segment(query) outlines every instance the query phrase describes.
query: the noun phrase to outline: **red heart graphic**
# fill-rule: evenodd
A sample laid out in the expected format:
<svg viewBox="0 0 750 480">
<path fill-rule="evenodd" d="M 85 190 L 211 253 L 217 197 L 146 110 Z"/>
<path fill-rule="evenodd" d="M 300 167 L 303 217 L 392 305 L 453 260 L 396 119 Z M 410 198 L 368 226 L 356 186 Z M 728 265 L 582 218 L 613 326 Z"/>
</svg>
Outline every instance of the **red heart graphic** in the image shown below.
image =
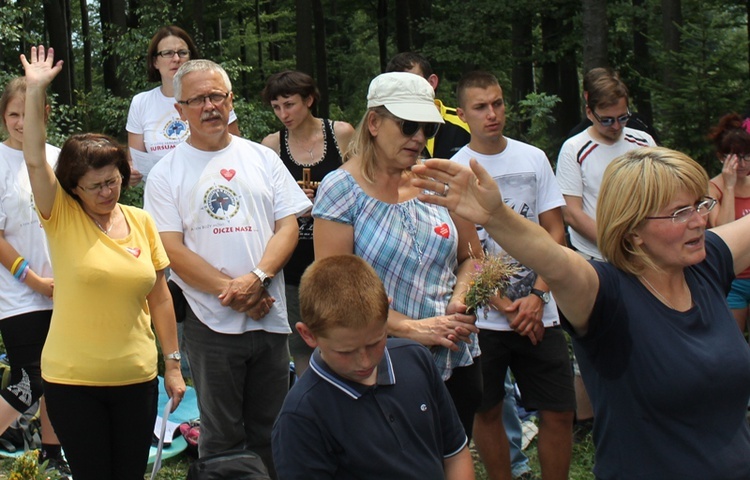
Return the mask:
<svg viewBox="0 0 750 480">
<path fill-rule="evenodd" d="M 435 227 L 434 231 L 441 236 L 445 238 L 449 238 L 450 234 L 449 226 L 445 223 L 442 224 L 442 225 Z"/>
<path fill-rule="evenodd" d="M 137 258 L 140 256 L 141 250 L 140 248 L 136 247 L 126 247 L 126 250 Z"/>
<path fill-rule="evenodd" d="M 220 172 L 223 177 L 228 181 L 231 181 L 234 176 L 235 176 L 236 172 L 234 169 L 222 169 Z"/>
</svg>

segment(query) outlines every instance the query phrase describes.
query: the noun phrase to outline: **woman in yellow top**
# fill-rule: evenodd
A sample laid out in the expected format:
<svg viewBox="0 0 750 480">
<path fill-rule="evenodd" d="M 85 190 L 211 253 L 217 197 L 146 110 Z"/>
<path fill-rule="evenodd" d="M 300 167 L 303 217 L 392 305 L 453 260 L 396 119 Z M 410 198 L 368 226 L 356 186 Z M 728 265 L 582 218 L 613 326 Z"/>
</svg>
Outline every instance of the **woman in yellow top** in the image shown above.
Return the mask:
<svg viewBox="0 0 750 480">
<path fill-rule="evenodd" d="M 44 100 L 46 88 L 62 68 L 62 61 L 53 66 L 53 49 L 32 48 L 29 61 L 22 55 L 27 84 L 23 149 L 37 211 L 47 236 L 55 279 L 55 303 L 49 333 L 42 354 L 42 374 L 50 419 L 61 441 L 75 480 L 142 479 L 146 467 L 158 400 L 157 355 L 152 323 L 166 355 L 165 387 L 175 409 L 185 392 L 185 384 L 180 373 L 174 312 L 164 275 L 168 260 L 152 218 L 144 210 L 117 204 L 123 183 L 127 185 L 130 174 L 126 149 L 106 136 L 97 134 L 73 135 L 63 145 L 55 171 L 47 164 L 45 149 Z"/>
</svg>

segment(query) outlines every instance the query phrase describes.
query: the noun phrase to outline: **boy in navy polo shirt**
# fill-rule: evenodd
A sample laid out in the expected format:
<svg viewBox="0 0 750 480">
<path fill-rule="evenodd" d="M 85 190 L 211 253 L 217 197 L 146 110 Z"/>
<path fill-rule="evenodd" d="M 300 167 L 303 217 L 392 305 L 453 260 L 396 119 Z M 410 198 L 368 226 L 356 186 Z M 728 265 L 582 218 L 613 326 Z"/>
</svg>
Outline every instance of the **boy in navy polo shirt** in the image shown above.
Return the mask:
<svg viewBox="0 0 750 480">
<path fill-rule="evenodd" d="M 353 255 L 332 256 L 315 262 L 302 275 L 299 292 L 302 321 L 295 326 L 307 344 L 316 349 L 311 359 L 309 369 L 289 392 L 274 426 L 272 437 L 273 455 L 279 480 L 344 479 L 438 479 L 459 480 L 474 479 L 473 463 L 467 445 L 467 438 L 448 393 L 426 348 L 410 340 L 387 338 L 388 299 L 379 277 L 365 261 Z"/>
</svg>

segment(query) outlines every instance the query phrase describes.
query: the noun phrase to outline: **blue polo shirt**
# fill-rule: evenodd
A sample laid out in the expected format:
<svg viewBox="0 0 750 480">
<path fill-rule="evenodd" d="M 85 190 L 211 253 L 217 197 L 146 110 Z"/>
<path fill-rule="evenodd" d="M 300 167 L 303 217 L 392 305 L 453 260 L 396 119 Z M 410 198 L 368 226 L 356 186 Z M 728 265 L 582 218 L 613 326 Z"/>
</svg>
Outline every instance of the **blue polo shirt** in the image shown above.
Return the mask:
<svg viewBox="0 0 750 480">
<path fill-rule="evenodd" d="M 376 385 L 368 386 L 346 380 L 334 373 L 322 359 L 317 349 L 312 356 L 309 369 L 290 391 L 273 428 L 272 441 L 274 461 L 280 480 L 341 479 L 408 480 L 444 479 L 443 460 L 460 452 L 467 443 L 467 438 L 446 388 L 437 371 L 430 353 L 424 346 L 406 339 L 388 339 L 383 358 L 378 367 Z"/>
</svg>

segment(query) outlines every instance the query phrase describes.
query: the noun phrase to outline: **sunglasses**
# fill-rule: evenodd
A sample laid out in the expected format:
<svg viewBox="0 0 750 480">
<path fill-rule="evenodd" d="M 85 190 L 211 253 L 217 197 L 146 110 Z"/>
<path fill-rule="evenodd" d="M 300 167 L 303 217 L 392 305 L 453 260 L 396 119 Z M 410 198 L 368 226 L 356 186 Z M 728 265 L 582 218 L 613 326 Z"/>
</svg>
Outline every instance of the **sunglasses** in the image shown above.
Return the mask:
<svg viewBox="0 0 750 480">
<path fill-rule="evenodd" d="M 601 125 L 605 127 L 609 127 L 614 125 L 616 121 L 621 125 L 624 126 L 627 124 L 632 115 L 630 111 L 628 110 L 627 114 L 617 117 L 600 117 L 592 108 L 591 111 L 594 116 Z"/>
<path fill-rule="evenodd" d="M 390 116 L 393 121 L 399 124 L 401 132 L 405 137 L 413 137 L 421 128 L 425 136 L 428 139 L 434 138 L 438 131 L 440 125 L 439 123 L 423 122 L 416 122 L 414 121 L 401 119 L 394 116 Z"/>
</svg>

